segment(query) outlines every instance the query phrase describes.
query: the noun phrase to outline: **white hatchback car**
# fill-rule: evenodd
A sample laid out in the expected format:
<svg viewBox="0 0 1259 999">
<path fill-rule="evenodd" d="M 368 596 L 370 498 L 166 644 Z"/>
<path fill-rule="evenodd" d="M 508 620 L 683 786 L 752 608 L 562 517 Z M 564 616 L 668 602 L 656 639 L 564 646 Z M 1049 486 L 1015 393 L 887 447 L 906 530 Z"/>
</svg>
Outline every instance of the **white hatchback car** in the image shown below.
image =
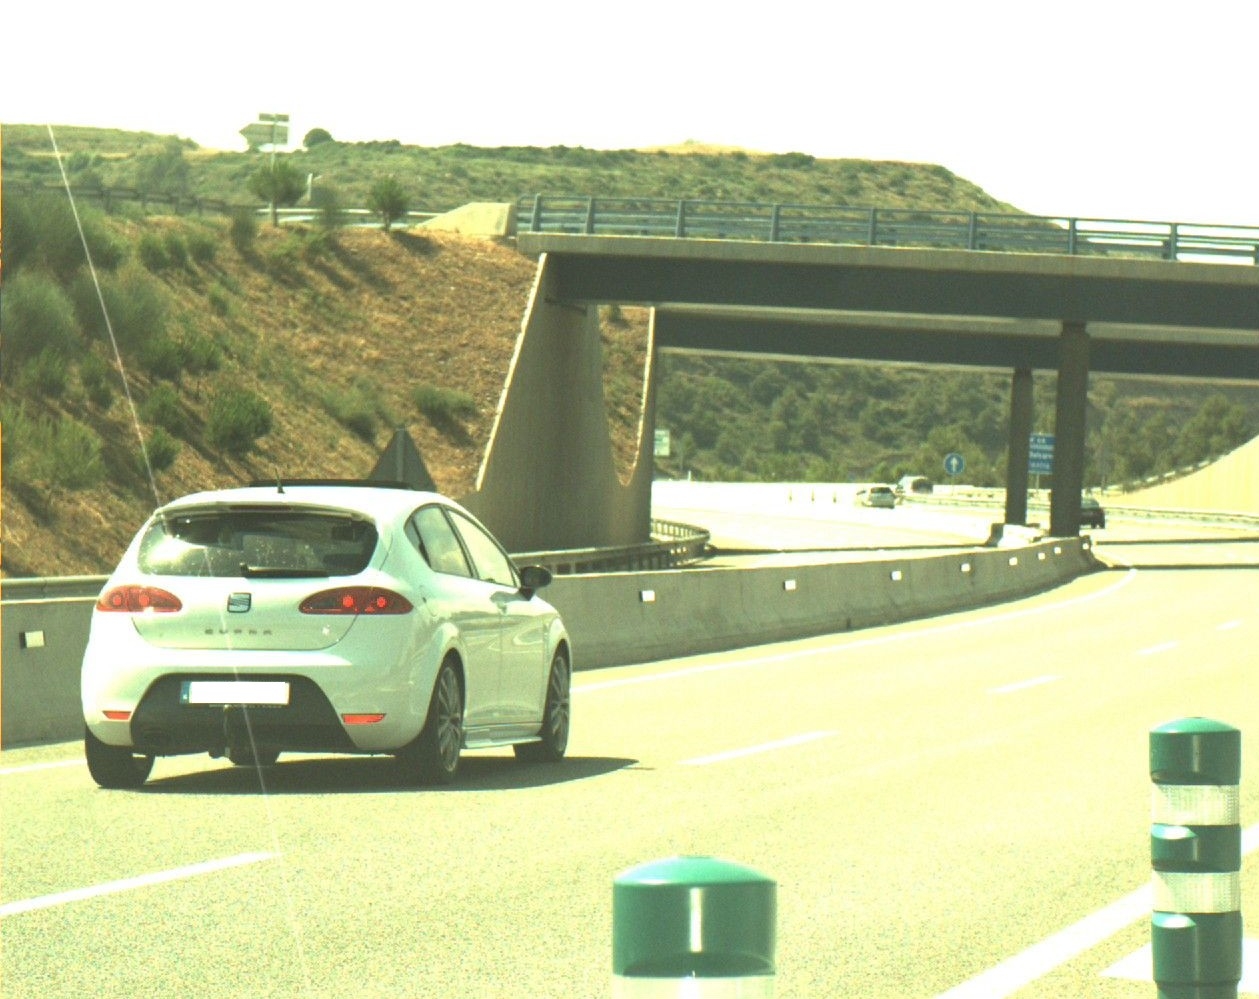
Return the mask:
<svg viewBox="0 0 1259 999">
<path fill-rule="evenodd" d="M 241 765 L 271 765 L 284 750 L 395 754 L 409 777 L 424 783 L 453 781 L 463 749 L 511 745 L 522 760 L 560 760 L 566 749 L 570 720 L 571 644 L 557 610 L 534 594 L 552 579 L 546 568 L 516 568 L 499 543 L 468 511 L 440 495 L 374 483 L 286 482 L 193 494 L 164 505 L 141 529 L 104 587 L 94 611 L 81 676 L 86 762 L 97 784 L 112 788 L 135 788 L 147 781 L 155 756 L 207 752 Z"/>
</svg>

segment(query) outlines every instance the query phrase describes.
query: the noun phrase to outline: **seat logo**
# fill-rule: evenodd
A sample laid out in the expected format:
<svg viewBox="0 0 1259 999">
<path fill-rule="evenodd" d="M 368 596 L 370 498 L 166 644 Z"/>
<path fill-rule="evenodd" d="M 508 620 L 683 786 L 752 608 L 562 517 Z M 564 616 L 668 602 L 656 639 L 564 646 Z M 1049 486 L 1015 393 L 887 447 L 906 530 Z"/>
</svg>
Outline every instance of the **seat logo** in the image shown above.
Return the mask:
<svg viewBox="0 0 1259 999">
<path fill-rule="evenodd" d="M 228 598 L 227 609 L 229 613 L 243 613 L 248 612 L 251 608 L 251 593 L 231 593 Z"/>
</svg>

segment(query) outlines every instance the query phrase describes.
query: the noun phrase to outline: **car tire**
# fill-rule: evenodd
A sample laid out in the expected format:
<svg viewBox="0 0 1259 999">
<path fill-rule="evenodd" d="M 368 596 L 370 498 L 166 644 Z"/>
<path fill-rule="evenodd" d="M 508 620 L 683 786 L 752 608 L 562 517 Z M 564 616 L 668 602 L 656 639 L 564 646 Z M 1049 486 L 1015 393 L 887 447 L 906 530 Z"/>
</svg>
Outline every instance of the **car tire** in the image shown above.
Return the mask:
<svg viewBox="0 0 1259 999">
<path fill-rule="evenodd" d="M 276 764 L 280 750 L 265 748 L 234 747 L 228 750 L 227 756 L 230 762 L 236 766 L 245 767 L 269 767 Z"/>
<path fill-rule="evenodd" d="M 397 755 L 406 775 L 422 784 L 448 784 L 454 781 L 457 773 L 463 740 L 463 700 L 462 689 L 457 667 L 448 659 L 441 667 L 434 685 L 424 727 L 416 738 Z"/>
<path fill-rule="evenodd" d="M 571 669 L 564 649 L 558 649 L 553 657 L 550 669 L 540 737 L 540 741 L 515 745 L 513 749 L 517 758 L 526 762 L 557 762 L 565 756 L 571 721 Z"/>
<path fill-rule="evenodd" d="M 85 755 L 89 772 L 94 780 L 100 787 L 110 789 L 133 789 L 141 787 L 150 775 L 155 757 L 136 754 L 128 747 L 120 747 L 107 744 L 96 738 L 89 729 L 85 729 Z"/>
</svg>

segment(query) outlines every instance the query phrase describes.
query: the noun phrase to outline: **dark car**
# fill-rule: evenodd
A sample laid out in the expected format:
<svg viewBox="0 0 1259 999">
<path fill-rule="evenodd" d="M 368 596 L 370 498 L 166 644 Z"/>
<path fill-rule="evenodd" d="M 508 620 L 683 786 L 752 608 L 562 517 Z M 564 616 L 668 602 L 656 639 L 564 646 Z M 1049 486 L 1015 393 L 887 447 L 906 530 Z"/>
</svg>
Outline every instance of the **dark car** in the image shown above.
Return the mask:
<svg viewBox="0 0 1259 999">
<path fill-rule="evenodd" d="M 1079 522 L 1081 527 L 1091 527 L 1099 529 L 1104 529 L 1106 525 L 1106 516 L 1104 510 L 1096 498 L 1089 496 L 1084 496 L 1081 500 L 1080 518 Z"/>
</svg>

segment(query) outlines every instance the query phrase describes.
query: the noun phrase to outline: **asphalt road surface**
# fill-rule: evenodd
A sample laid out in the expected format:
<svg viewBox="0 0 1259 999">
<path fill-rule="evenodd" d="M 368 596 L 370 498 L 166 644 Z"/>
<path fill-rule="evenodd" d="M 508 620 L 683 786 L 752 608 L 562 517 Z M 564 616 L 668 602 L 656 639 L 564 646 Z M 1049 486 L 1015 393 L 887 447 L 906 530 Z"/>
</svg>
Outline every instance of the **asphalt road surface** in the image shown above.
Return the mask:
<svg viewBox="0 0 1259 999">
<path fill-rule="evenodd" d="M 1167 543 L 1116 547 L 1116 566 L 1028 600 L 892 627 L 576 675 L 571 756 L 559 765 L 521 765 L 508 754 L 471 754 L 456 787 L 426 791 L 399 786 L 387 759 L 288 757 L 261 773 L 199 756 L 159 760 L 151 783 L 139 793 L 97 790 L 72 743 L 1 753 L 0 993 L 7 999 L 73 997 L 609 997 L 612 879 L 630 866 L 679 854 L 714 855 L 754 867 L 778 882 L 778 997 L 978 997 L 1148 999 L 1149 911 L 1149 729 L 1183 715 L 1211 716 L 1243 730 L 1242 826 L 1259 817 L 1259 705 L 1254 674 L 1259 633 L 1259 543 Z M 1259 921 L 1259 869 L 1249 852 L 1243 870 L 1244 917 Z"/>
</svg>

